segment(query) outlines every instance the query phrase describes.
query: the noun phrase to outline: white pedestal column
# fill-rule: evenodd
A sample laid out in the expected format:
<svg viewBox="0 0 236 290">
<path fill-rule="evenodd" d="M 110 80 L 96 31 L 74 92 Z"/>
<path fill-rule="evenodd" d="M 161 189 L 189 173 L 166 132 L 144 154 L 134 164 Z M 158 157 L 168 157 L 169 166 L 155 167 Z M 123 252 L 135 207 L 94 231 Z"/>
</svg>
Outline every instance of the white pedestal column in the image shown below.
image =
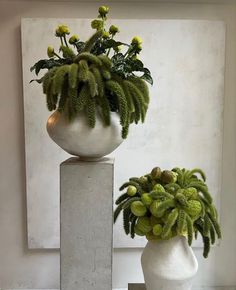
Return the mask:
<svg viewBox="0 0 236 290">
<path fill-rule="evenodd" d="M 113 207 L 113 168 L 114 162 L 112 159 L 106 158 L 96 162 L 90 162 L 80 161 L 76 158 L 71 158 L 62 163 L 60 169 L 60 187 L 61 201 L 60 212 L 61 234 L 61 290 L 112 290 L 112 247 Z"/>
</svg>

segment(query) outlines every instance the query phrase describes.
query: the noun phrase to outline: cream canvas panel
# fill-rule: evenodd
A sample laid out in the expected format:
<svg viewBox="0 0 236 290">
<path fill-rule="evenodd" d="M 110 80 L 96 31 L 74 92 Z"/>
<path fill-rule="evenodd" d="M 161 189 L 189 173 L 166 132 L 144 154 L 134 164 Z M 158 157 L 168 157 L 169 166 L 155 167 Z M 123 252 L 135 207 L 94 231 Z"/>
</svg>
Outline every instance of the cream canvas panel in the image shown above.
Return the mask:
<svg viewBox="0 0 236 290">
<path fill-rule="evenodd" d="M 133 36 L 138 35 L 143 39 L 143 51 L 140 56 L 146 66 L 151 70 L 154 82 L 150 89 L 151 100 L 145 124 L 131 127 L 128 139 L 111 155 L 115 157 L 115 173 L 114 200 L 119 194 L 118 187 L 131 176 L 140 176 L 146 173 L 154 166 L 169 169 L 176 166 L 189 168 L 200 167 L 206 172 L 210 189 L 219 209 L 220 202 L 223 123 L 225 36 L 225 24 L 220 21 L 186 20 L 145 20 L 113 19 L 112 23 L 118 25 L 121 31 L 117 38 L 129 43 Z M 59 248 L 59 164 L 70 155 L 64 152 L 48 137 L 45 126 L 47 118 L 51 113 L 46 110 L 45 97 L 42 92 L 41 86 L 36 83 L 29 84 L 30 80 L 35 77 L 28 69 L 39 59 L 47 57 L 46 52 L 48 44 L 59 49 L 59 40 L 53 36 L 55 28 L 58 24 L 67 23 L 72 33 L 78 33 L 81 39 L 86 40 L 93 32 L 90 27 L 90 19 L 22 19 L 22 41 L 25 129 L 25 138 L 27 185 L 27 204 L 28 242 L 29 248 Z M 146 239 L 140 238 L 133 240 L 125 236 L 122 227 L 122 219 L 120 218 L 114 228 L 114 247 L 143 247 Z M 194 246 L 201 246 L 201 242 L 197 241 Z"/>
</svg>

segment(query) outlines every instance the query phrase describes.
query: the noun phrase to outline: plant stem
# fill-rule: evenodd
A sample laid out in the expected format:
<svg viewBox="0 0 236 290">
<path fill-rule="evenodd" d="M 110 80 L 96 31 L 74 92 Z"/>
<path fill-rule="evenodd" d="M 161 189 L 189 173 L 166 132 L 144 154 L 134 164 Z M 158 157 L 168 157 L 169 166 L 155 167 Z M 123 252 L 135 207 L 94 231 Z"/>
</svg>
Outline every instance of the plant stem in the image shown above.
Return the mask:
<svg viewBox="0 0 236 290">
<path fill-rule="evenodd" d="M 66 36 L 64 34 L 63 38 L 66 46 L 68 47 L 68 44 L 66 40 Z"/>
<path fill-rule="evenodd" d="M 58 54 L 54 52 L 54 55 L 60 59 L 62 59 Z"/>
<path fill-rule="evenodd" d="M 110 54 L 111 47 L 108 49 L 107 56 L 109 56 L 109 52 Z M 114 35 L 112 35 L 111 39 L 113 39 Z"/>
</svg>

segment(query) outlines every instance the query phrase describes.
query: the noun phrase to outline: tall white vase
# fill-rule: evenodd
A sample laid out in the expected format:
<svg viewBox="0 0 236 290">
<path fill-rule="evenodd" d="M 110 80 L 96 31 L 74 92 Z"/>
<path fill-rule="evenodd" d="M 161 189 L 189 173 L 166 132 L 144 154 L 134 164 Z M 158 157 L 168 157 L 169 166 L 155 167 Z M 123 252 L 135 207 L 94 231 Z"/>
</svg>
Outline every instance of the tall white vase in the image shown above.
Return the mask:
<svg viewBox="0 0 236 290">
<path fill-rule="evenodd" d="M 189 246 L 185 237 L 178 236 L 167 241 L 159 240 L 161 241 L 149 241 L 146 246 L 143 252 L 141 259 L 145 282 L 147 290 L 191 290 L 192 286 L 192 278 L 196 275 L 198 268 L 198 263 L 196 258 L 192 250 Z"/>
</svg>

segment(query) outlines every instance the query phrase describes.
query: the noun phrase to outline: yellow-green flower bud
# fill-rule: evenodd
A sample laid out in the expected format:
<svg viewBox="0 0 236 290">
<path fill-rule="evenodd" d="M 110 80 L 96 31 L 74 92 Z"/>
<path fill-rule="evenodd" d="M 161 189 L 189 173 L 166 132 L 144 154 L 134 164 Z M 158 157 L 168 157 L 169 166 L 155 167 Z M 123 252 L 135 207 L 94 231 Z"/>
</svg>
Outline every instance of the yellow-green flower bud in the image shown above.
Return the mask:
<svg viewBox="0 0 236 290">
<path fill-rule="evenodd" d="M 105 31 L 104 30 L 103 37 L 105 39 L 109 39 L 110 37 L 110 36 L 109 32 Z"/>
<path fill-rule="evenodd" d="M 192 187 L 190 187 L 188 188 L 183 190 L 183 193 L 187 199 L 191 198 L 195 199 L 193 198 L 197 198 L 198 193 L 196 188 Z"/>
<path fill-rule="evenodd" d="M 153 188 L 154 191 L 161 192 L 165 192 L 165 191 L 164 187 L 160 184 L 155 184 Z"/>
<path fill-rule="evenodd" d="M 100 20 L 96 19 L 91 22 L 91 26 L 93 29 L 102 30 L 103 28 L 103 20 Z"/>
<path fill-rule="evenodd" d="M 196 218 L 200 215 L 202 208 L 201 203 L 199 201 L 195 200 L 189 200 L 188 203 L 188 207 L 186 207 L 186 211 L 191 217 Z"/>
<path fill-rule="evenodd" d="M 144 205 L 145 204 L 147 206 L 151 205 L 151 204 L 153 201 L 149 194 L 147 193 L 143 193 L 141 197 L 141 199 Z"/>
<path fill-rule="evenodd" d="M 56 30 L 56 36 L 61 37 L 67 34 L 67 35 L 71 33 L 70 32 L 69 29 L 67 25 L 59 25 Z"/>
<path fill-rule="evenodd" d="M 113 25 L 111 25 L 109 29 L 109 33 L 112 35 L 114 35 L 119 32 L 119 28 L 117 26 Z"/>
<path fill-rule="evenodd" d="M 139 44 L 137 45 L 137 49 L 141 51 L 142 50 L 142 46 L 143 45 Z"/>
<path fill-rule="evenodd" d="M 134 45 L 141 45 L 142 43 L 142 39 L 140 37 L 137 36 L 133 37 L 131 44 L 132 43 Z"/>
<path fill-rule="evenodd" d="M 138 55 L 133 55 L 132 58 L 132 60 L 138 60 L 139 59 Z"/>
<path fill-rule="evenodd" d="M 134 230 L 135 234 L 139 235 L 140 236 L 144 236 L 145 235 L 135 224 Z"/>
<path fill-rule="evenodd" d="M 162 232 L 162 228 L 163 229 L 161 224 L 156 224 L 153 228 L 153 234 L 156 236 L 160 236 Z"/>
<path fill-rule="evenodd" d="M 174 172 L 168 170 L 164 170 L 161 175 L 161 181 L 165 183 L 171 183 L 175 182 L 177 178 L 176 174 L 174 174 Z"/>
<path fill-rule="evenodd" d="M 154 240 L 158 240 L 161 238 L 157 236 L 156 236 L 151 232 L 150 232 L 146 234 L 146 237 L 148 241 Z"/>
<path fill-rule="evenodd" d="M 107 16 L 106 15 L 109 11 L 109 7 L 107 6 L 100 6 L 98 11 L 101 17 Z"/>
<path fill-rule="evenodd" d="M 160 201 L 154 200 L 150 206 L 149 211 L 150 209 L 150 211 L 154 217 L 158 217 L 157 209 L 160 203 Z"/>
<path fill-rule="evenodd" d="M 140 217 L 145 215 L 147 210 L 144 204 L 140 201 L 134 201 L 133 203 L 132 201 L 131 207 L 131 211 L 135 216 Z"/>
<path fill-rule="evenodd" d="M 160 178 L 161 176 L 161 171 L 160 167 L 156 167 L 152 169 L 151 174 L 152 179 L 154 179 L 155 180 Z"/>
<path fill-rule="evenodd" d="M 49 58 L 52 58 L 54 55 L 54 48 L 52 46 L 48 46 L 47 50 L 47 54 Z"/>
<path fill-rule="evenodd" d="M 141 184 L 142 183 L 146 183 L 148 180 L 149 179 L 145 176 L 141 176 L 140 179 Z"/>
<path fill-rule="evenodd" d="M 137 188 L 134 186 L 130 185 L 127 190 L 127 194 L 130 196 L 132 196 L 136 195 L 137 191 Z"/>
<path fill-rule="evenodd" d="M 136 225 L 138 229 L 142 232 L 146 234 L 147 233 L 151 231 L 152 229 L 152 227 L 150 223 L 150 219 L 147 217 L 140 217 L 138 220 Z"/>
<path fill-rule="evenodd" d="M 150 221 L 150 222 L 153 228 L 154 224 L 155 225 L 160 223 L 161 221 L 161 219 L 156 217 L 152 215 L 151 214 Z"/>
<path fill-rule="evenodd" d="M 70 45 L 71 44 L 75 44 L 77 41 L 78 43 L 79 37 L 78 35 L 72 35 L 69 40 Z"/>
</svg>

